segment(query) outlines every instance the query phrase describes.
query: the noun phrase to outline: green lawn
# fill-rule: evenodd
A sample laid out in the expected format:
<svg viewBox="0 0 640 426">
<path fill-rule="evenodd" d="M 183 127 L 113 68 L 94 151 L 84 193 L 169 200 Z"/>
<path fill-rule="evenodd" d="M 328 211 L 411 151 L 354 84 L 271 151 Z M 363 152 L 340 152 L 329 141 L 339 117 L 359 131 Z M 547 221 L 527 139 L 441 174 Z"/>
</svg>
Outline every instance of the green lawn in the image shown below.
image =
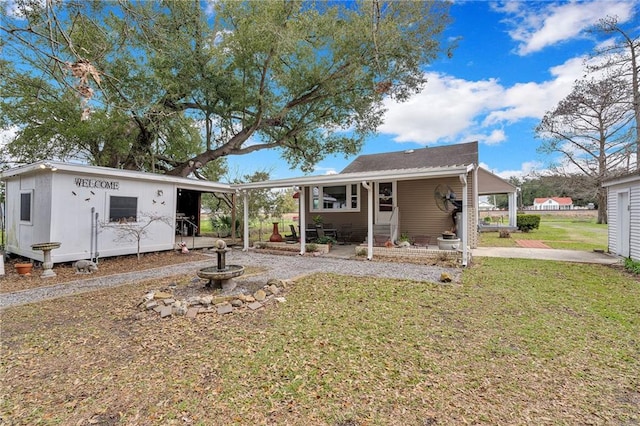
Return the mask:
<svg viewBox="0 0 640 426">
<path fill-rule="evenodd" d="M 193 321 L 180 316 L 162 320 L 156 315 L 137 317 L 135 307 L 143 294 L 158 283 L 144 283 L 4 310 L 0 318 L 2 329 L 0 361 L 0 418 L 12 424 L 146 424 L 244 425 L 271 424 L 350 426 L 378 425 L 541 424 L 638 424 L 640 420 L 640 282 L 620 270 L 605 266 L 544 261 L 482 258 L 463 273 L 463 284 L 446 285 L 331 275 L 312 275 L 288 287 L 285 303 L 270 305 L 267 310 L 238 312 L 230 315 L 200 315 Z"/>
<path fill-rule="evenodd" d="M 607 250 L 607 224 L 597 224 L 594 218 L 569 218 L 557 216 L 543 215 L 541 219 L 540 228 L 527 233 L 517 232 L 511 233 L 511 238 L 499 238 L 498 232 L 488 232 L 480 234 L 480 246 L 489 247 L 517 247 L 515 240 L 540 240 L 552 248 L 591 251 L 595 249 L 602 250 Z"/>
</svg>

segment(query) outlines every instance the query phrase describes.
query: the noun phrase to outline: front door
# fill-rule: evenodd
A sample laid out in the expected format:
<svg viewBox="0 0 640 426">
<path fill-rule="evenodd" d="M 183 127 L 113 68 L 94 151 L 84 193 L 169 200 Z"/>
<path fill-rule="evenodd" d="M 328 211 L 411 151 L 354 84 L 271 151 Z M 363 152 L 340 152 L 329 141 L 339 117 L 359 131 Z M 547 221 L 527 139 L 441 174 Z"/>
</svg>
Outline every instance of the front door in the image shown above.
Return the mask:
<svg viewBox="0 0 640 426">
<path fill-rule="evenodd" d="M 396 205 L 396 182 L 378 182 L 376 185 L 376 218 L 375 220 L 377 224 L 385 224 L 390 223 L 393 209 Z"/>
</svg>

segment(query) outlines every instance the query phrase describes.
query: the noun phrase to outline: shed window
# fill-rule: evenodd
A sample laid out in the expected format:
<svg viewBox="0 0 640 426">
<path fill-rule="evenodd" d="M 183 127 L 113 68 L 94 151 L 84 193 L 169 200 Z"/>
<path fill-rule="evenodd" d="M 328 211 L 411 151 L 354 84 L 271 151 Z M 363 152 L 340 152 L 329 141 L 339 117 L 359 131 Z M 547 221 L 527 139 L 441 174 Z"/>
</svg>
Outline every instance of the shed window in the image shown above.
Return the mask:
<svg viewBox="0 0 640 426">
<path fill-rule="evenodd" d="M 137 222 L 137 197 L 112 196 L 110 197 L 109 220 L 111 222 L 121 222 L 119 223 L 133 222 Z"/>
<path fill-rule="evenodd" d="M 31 191 L 27 192 L 22 192 L 20 195 L 20 221 L 27 222 L 31 222 L 32 218 L 32 192 Z"/>
<path fill-rule="evenodd" d="M 318 186 L 312 187 L 311 207 L 311 211 L 335 211 L 339 210 L 348 211 L 359 211 L 359 184 L 351 184 L 349 185 L 323 186 Z"/>
</svg>

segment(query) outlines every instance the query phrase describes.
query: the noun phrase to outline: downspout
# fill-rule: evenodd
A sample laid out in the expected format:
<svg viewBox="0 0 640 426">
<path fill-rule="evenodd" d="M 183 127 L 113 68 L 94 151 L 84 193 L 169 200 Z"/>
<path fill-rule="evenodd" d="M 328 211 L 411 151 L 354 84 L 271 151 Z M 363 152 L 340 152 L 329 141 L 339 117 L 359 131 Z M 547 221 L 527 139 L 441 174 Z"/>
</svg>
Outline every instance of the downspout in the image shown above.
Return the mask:
<svg viewBox="0 0 640 426">
<path fill-rule="evenodd" d="M 248 251 L 249 247 L 249 214 L 248 197 L 248 193 L 247 189 L 242 191 L 243 199 L 243 220 L 244 224 L 243 229 L 243 251 Z M 233 223 L 232 227 L 235 228 L 235 223 Z M 234 209 L 235 211 L 235 206 Z"/>
<path fill-rule="evenodd" d="M 474 202 L 474 210 L 475 220 L 473 232 L 475 233 L 474 238 L 475 243 L 473 246 L 474 248 L 478 246 L 479 240 L 479 193 L 478 189 L 479 185 L 478 178 L 478 171 L 479 167 L 476 165 L 474 165 L 473 172 L 473 191 L 472 198 Z"/>
<path fill-rule="evenodd" d="M 91 207 L 91 216 L 90 237 L 90 255 L 89 260 L 93 261 L 94 259 L 94 219 L 95 207 Z"/>
<path fill-rule="evenodd" d="M 468 251 L 469 250 L 468 245 L 469 226 L 468 225 L 468 189 L 467 178 L 466 174 L 461 174 L 459 177 L 463 186 L 462 191 L 463 206 L 462 213 L 462 266 L 465 267 L 467 266 Z"/>
<path fill-rule="evenodd" d="M 305 195 L 306 191 L 306 187 L 301 187 L 298 192 L 299 196 L 299 218 L 300 240 L 300 255 L 304 255 L 306 251 L 306 199 Z"/>
<path fill-rule="evenodd" d="M 363 180 L 362 185 L 368 192 L 368 215 L 367 219 L 368 223 L 367 242 L 367 259 L 372 261 L 373 255 L 373 193 L 373 185 Z"/>
</svg>

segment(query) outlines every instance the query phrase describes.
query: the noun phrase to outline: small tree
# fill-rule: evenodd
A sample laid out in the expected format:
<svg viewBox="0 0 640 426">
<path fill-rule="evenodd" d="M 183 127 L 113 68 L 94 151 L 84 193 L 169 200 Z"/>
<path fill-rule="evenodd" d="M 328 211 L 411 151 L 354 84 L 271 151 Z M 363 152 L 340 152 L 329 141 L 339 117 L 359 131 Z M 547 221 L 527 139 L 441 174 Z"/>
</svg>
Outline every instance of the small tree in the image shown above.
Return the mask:
<svg viewBox="0 0 640 426">
<path fill-rule="evenodd" d="M 130 222 L 114 223 L 116 222 L 101 223 L 101 228 L 109 228 L 114 230 L 116 235 L 116 241 L 135 241 L 137 244 L 137 259 L 139 260 L 141 256 L 140 251 L 140 241 L 147 236 L 149 227 L 156 222 L 161 222 L 166 224 L 171 227 L 173 222 L 171 218 L 167 216 L 162 216 L 154 214 L 149 214 L 141 213 L 138 217 L 138 221 L 134 222 Z"/>
</svg>

